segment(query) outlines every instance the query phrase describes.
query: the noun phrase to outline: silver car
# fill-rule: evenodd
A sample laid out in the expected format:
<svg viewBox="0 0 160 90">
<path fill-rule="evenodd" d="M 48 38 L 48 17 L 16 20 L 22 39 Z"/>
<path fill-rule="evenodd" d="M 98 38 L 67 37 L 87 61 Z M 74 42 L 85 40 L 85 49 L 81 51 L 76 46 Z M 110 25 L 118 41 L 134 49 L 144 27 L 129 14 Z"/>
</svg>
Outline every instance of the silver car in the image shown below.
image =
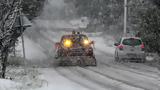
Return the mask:
<svg viewBox="0 0 160 90">
<path fill-rule="evenodd" d="M 144 48 L 145 48 L 143 43 L 141 39 L 142 38 L 136 37 L 123 37 L 116 43 L 115 44 L 116 48 L 115 53 L 115 61 L 118 61 L 119 62 L 123 60 L 140 62 L 144 63 L 145 61 L 145 53 Z"/>
</svg>

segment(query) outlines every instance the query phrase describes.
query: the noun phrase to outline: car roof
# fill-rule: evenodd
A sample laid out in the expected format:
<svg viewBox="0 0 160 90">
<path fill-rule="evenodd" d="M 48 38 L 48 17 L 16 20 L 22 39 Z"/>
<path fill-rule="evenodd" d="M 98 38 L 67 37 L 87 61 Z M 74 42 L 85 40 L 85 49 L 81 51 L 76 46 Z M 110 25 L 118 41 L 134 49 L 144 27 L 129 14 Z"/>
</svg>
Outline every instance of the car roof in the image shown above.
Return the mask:
<svg viewBox="0 0 160 90">
<path fill-rule="evenodd" d="M 122 39 L 127 39 L 131 38 L 138 39 L 142 39 L 139 37 L 122 37 Z"/>
</svg>

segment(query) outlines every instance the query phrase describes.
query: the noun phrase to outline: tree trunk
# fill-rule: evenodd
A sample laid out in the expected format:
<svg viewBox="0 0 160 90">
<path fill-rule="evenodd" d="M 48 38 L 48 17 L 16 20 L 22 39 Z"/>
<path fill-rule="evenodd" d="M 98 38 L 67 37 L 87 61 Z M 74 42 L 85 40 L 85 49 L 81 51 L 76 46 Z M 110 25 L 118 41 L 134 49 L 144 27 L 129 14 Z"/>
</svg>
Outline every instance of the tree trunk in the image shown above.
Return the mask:
<svg viewBox="0 0 160 90">
<path fill-rule="evenodd" d="M 14 57 L 16 57 L 16 44 L 15 46 L 16 43 L 14 41 L 13 52 Z"/>
<path fill-rule="evenodd" d="M 7 65 L 8 53 L 8 47 L 7 49 L 6 47 L 2 53 L 2 76 L 0 77 L 5 78 L 6 70 Z"/>
</svg>

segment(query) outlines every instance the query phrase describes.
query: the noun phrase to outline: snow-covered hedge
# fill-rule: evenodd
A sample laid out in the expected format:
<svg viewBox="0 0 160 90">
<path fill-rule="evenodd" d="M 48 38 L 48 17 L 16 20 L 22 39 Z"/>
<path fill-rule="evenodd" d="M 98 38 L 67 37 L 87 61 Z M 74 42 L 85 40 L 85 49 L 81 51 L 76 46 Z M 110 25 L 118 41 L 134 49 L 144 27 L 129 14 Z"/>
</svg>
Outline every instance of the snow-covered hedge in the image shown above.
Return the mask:
<svg viewBox="0 0 160 90">
<path fill-rule="evenodd" d="M 24 60 L 25 62 L 27 61 L 23 59 L 25 58 L 20 57 L 16 57 L 10 56 L 8 59 L 8 65 L 19 66 L 24 65 Z"/>
</svg>

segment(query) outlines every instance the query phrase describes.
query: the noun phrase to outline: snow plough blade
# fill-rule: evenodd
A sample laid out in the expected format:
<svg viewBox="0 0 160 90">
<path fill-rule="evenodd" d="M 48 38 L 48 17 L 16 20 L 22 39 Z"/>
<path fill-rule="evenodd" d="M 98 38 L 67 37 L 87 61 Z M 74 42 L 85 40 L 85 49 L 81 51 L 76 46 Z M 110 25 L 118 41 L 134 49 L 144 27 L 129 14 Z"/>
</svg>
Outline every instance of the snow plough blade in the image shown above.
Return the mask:
<svg viewBox="0 0 160 90">
<path fill-rule="evenodd" d="M 97 65 L 96 60 L 96 58 L 95 57 L 85 56 L 69 56 L 67 57 L 63 57 L 59 58 L 59 61 L 58 66 L 96 66 Z"/>
</svg>

